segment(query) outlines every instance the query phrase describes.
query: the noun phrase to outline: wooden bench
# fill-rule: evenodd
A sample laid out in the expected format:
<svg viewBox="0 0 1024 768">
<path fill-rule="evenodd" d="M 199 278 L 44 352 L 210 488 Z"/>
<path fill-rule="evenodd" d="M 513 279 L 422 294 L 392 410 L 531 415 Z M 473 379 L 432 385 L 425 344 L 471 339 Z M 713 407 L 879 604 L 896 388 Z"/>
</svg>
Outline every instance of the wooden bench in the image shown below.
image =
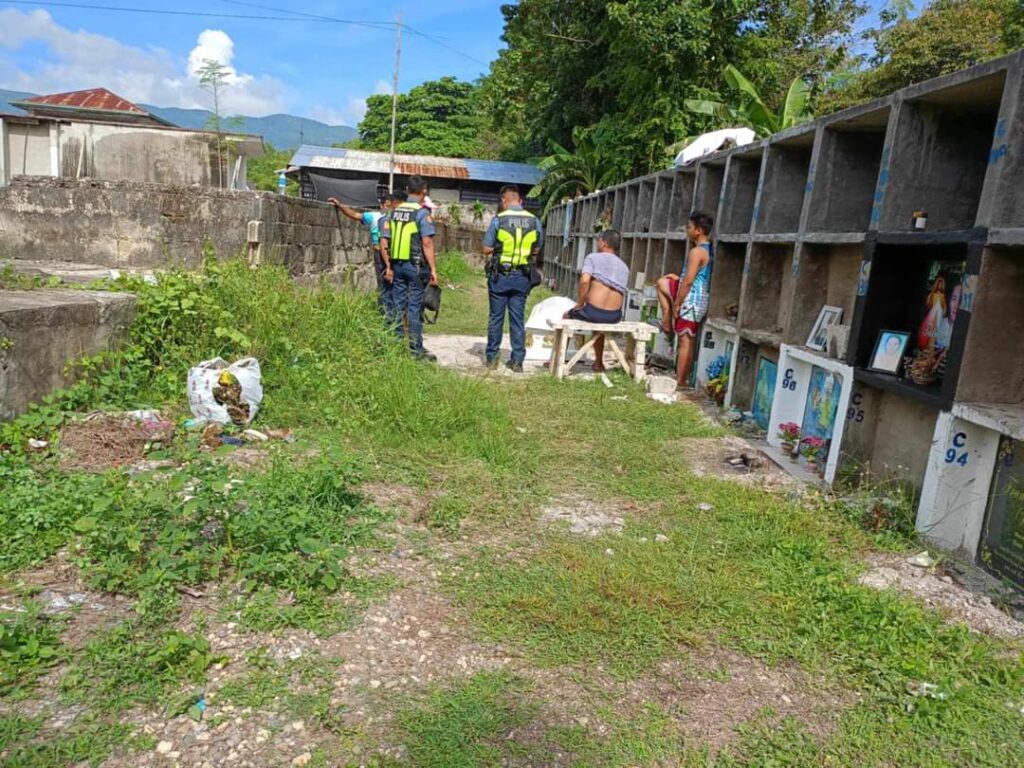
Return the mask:
<svg viewBox="0 0 1024 768">
<path fill-rule="evenodd" d="M 606 335 L 606 343 L 624 370 L 629 372 L 635 380 L 641 381 L 645 379 L 646 345 L 648 341 L 658 330 L 646 322 L 627 321 L 611 324 L 602 324 L 570 319 L 556 319 L 547 321 L 554 330 L 552 359 L 549 364 L 551 372 L 559 379 L 563 379 L 593 346 L 599 335 Z M 575 354 L 569 361 L 565 360 L 570 337 L 580 333 L 592 333 L 591 338 L 577 350 Z M 621 334 L 626 336 L 626 346 L 625 355 L 611 335 Z"/>
</svg>

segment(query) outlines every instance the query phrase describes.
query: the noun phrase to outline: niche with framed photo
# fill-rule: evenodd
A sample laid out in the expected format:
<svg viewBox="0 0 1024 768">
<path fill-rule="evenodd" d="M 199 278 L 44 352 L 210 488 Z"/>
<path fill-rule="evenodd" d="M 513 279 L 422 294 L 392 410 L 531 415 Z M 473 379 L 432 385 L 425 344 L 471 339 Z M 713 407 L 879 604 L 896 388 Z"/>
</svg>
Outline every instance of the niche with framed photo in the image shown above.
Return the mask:
<svg viewBox="0 0 1024 768">
<path fill-rule="evenodd" d="M 825 351 L 828 339 L 828 331 L 831 326 L 839 323 L 842 318 L 843 308 L 824 305 L 820 311 L 817 319 L 806 341 L 806 347 L 818 351 Z"/>
<path fill-rule="evenodd" d="M 872 353 L 868 368 L 873 371 L 895 375 L 897 374 L 903 361 L 904 352 L 910 339 L 910 332 L 890 330 L 881 330 Z"/>
</svg>

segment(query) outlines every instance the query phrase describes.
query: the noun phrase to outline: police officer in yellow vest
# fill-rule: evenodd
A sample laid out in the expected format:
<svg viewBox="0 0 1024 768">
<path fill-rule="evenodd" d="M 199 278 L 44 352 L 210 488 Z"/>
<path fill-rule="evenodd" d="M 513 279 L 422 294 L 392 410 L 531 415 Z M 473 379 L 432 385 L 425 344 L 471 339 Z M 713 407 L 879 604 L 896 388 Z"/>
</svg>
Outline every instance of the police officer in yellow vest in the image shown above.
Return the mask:
<svg viewBox="0 0 1024 768">
<path fill-rule="evenodd" d="M 400 338 L 404 335 L 403 316 L 408 316 L 409 346 L 414 356 L 433 359 L 423 348 L 422 333 L 422 303 L 425 284 L 437 285 L 437 276 L 433 237 L 435 229 L 430 209 L 422 207 L 422 199 L 426 192 L 426 184 L 420 176 L 413 176 L 408 180 L 408 200 L 395 208 L 381 221 L 381 251 L 385 264 L 385 280 L 392 285 L 391 298 L 392 321 L 396 326 Z"/>
<path fill-rule="evenodd" d="M 506 310 L 508 314 L 512 352 L 506 367 L 515 372 L 522 372 L 525 355 L 525 306 L 531 286 L 531 270 L 535 263 L 538 269 L 543 233 L 539 219 L 523 208 L 518 187 L 507 185 L 501 188 L 501 206 L 498 213 L 492 220 L 483 240 L 483 253 L 490 257 L 488 268 L 489 322 L 485 361 L 489 367 L 497 367 Z"/>
</svg>

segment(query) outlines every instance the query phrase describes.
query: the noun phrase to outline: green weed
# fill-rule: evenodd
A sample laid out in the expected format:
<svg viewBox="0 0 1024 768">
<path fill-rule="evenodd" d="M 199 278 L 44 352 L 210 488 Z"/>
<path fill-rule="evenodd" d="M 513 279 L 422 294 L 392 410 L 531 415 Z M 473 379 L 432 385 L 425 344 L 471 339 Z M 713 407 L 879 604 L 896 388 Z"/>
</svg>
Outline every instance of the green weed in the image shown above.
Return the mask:
<svg viewBox="0 0 1024 768">
<path fill-rule="evenodd" d="M 151 739 L 135 736 L 132 727 L 127 724 L 102 722 L 86 717 L 57 732 L 44 731 L 42 718 L 29 718 L 14 714 L 0 716 L 0 757 L 5 768 L 65 768 L 70 765 L 82 765 L 97 766 L 118 748 L 151 749 Z"/>
<path fill-rule="evenodd" d="M 205 682 L 207 668 L 224 659 L 212 651 L 200 625 L 193 634 L 170 629 L 159 633 L 145 630 L 129 622 L 119 624 L 88 644 L 62 681 L 62 691 L 71 701 L 88 703 L 100 712 L 119 712 L 135 704 L 155 705 L 184 683 L 199 685 Z"/>
<path fill-rule="evenodd" d="M 23 693 L 39 675 L 59 661 L 63 655 L 59 638 L 59 628 L 54 620 L 43 614 L 38 603 L 30 601 L 23 605 L 21 610 L 14 612 L 0 611 L 0 691 L 6 695 Z"/>
</svg>

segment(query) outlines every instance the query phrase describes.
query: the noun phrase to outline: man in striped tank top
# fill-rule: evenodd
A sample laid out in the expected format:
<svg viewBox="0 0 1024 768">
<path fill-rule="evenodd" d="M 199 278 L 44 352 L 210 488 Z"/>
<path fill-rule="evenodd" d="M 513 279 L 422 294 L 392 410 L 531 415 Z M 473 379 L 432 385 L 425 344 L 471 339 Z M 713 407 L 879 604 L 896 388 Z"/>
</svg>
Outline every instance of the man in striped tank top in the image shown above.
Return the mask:
<svg viewBox="0 0 1024 768">
<path fill-rule="evenodd" d="M 662 329 L 666 332 L 679 334 L 676 367 L 677 387 L 683 388 L 688 381 L 696 347 L 696 339 L 700 325 L 708 310 L 713 247 L 709 239 L 713 223 L 712 217 L 702 213 L 695 213 L 690 216 L 686 228 L 687 236 L 694 246 L 688 253 L 682 276 L 671 274 L 665 275 L 657 281 L 658 296 L 662 311 Z"/>
</svg>

